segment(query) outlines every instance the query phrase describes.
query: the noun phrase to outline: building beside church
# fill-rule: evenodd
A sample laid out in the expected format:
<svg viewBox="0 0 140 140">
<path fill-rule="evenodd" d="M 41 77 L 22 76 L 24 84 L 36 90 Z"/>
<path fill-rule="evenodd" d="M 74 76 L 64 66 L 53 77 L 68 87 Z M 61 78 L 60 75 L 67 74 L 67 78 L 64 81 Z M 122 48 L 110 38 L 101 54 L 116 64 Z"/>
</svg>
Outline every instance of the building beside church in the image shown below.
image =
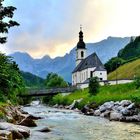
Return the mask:
<svg viewBox="0 0 140 140">
<path fill-rule="evenodd" d="M 80 26 L 79 38 L 79 42 L 77 43 L 76 54 L 76 66 L 72 73 L 72 84 L 73 86 L 77 86 L 81 88 L 85 88 L 88 87 L 90 77 L 98 77 L 101 83 L 105 83 L 103 82 L 107 80 L 107 72 L 104 66 L 99 58 L 96 53 L 93 53 L 87 57 L 86 56 L 86 45 L 83 40 L 83 34 L 82 29 Z"/>
</svg>

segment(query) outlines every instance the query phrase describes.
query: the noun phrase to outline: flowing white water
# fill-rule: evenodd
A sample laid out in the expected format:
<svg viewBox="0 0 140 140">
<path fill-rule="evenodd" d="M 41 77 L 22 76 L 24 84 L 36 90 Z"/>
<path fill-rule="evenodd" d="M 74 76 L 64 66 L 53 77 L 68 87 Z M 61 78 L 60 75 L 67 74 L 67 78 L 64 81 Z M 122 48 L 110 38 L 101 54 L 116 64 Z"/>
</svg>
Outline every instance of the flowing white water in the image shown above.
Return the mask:
<svg viewBox="0 0 140 140">
<path fill-rule="evenodd" d="M 33 115 L 42 117 L 44 118 L 36 121 L 36 122 L 38 126 L 36 127 L 31 129 L 31 137 L 27 140 L 140 140 L 140 124 L 127 123 L 117 122 L 111 122 L 106 119 L 98 117 L 81 115 L 82 114 L 68 110 L 64 110 L 56 109 L 48 107 L 41 105 L 33 105 L 35 106 L 25 107 L 23 109 Z M 50 128 L 52 131 L 48 133 L 44 133 L 36 131 L 46 126 Z"/>
</svg>

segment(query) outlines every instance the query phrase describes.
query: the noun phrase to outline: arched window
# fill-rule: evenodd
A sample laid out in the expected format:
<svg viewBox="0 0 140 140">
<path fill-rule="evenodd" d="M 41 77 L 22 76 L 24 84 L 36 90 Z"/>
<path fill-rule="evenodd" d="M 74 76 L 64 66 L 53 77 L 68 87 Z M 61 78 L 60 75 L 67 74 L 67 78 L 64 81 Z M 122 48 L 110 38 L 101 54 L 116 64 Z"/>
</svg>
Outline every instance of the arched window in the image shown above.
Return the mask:
<svg viewBox="0 0 140 140">
<path fill-rule="evenodd" d="M 84 53 L 85 52 L 81 51 L 81 57 L 84 57 Z"/>
</svg>

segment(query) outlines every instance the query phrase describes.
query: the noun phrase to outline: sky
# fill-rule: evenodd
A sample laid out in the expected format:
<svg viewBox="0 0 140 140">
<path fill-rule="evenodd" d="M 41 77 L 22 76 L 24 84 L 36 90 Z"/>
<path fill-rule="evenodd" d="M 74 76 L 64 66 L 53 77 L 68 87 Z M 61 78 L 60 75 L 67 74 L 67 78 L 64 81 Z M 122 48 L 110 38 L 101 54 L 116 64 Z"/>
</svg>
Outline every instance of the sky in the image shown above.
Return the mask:
<svg viewBox="0 0 140 140">
<path fill-rule="evenodd" d="M 78 39 L 78 35 L 80 28 L 81 23 L 83 27 L 84 37 L 84 41 L 87 43 L 97 42 L 106 38 L 109 36 L 122 37 L 131 36 L 135 36 L 140 35 L 140 0 L 26 0 L 5 0 L 4 5 L 8 6 L 9 5 L 15 6 L 17 9 L 14 15 L 14 20 L 20 23 L 20 26 L 18 27 L 11 28 L 8 34 L 8 41 L 5 45 L 0 44 L 0 51 L 9 54 L 18 51 L 25 52 L 29 53 L 32 57 L 36 58 L 40 58 L 45 55 L 49 55 L 53 58 L 59 56 L 63 56 L 76 46 Z"/>
</svg>

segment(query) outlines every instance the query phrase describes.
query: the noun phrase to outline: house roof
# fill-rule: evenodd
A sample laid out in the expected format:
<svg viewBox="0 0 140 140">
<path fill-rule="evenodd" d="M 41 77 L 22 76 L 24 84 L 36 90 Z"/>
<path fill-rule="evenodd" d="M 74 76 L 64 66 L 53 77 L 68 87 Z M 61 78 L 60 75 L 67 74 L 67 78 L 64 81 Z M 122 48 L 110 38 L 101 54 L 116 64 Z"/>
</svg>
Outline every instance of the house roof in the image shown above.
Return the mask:
<svg viewBox="0 0 140 140">
<path fill-rule="evenodd" d="M 72 73 L 83 70 L 89 68 L 96 67 L 95 71 L 106 71 L 103 64 L 102 63 L 96 53 L 94 53 L 90 55 L 80 62 L 77 66 L 73 71 Z"/>
</svg>

